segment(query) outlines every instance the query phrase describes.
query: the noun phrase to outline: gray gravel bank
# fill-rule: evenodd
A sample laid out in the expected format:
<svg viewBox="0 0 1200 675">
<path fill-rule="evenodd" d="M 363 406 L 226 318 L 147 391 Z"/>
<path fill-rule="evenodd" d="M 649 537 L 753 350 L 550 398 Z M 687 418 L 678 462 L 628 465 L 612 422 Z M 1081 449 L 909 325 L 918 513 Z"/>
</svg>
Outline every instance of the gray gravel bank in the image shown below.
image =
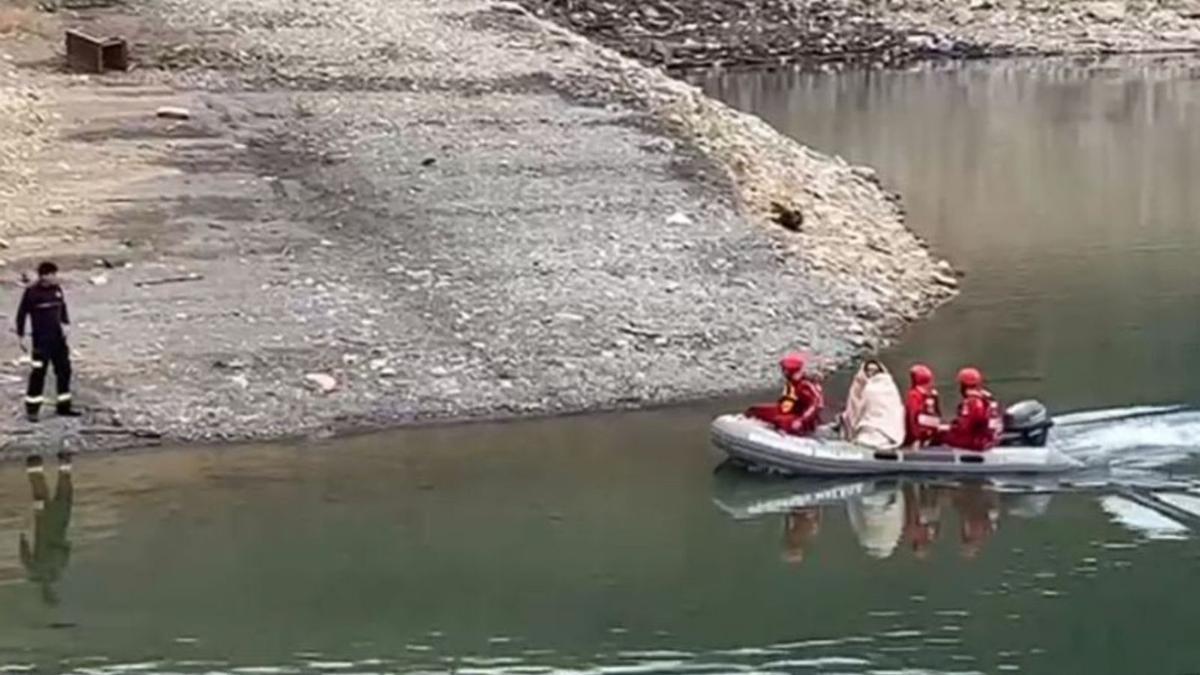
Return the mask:
<svg viewBox="0 0 1200 675">
<path fill-rule="evenodd" d="M 672 68 L 745 67 L 827 67 L 851 64 L 895 67 L 926 59 L 955 59 L 1023 55 L 1101 54 L 1200 50 L 1200 3 L 1195 0 L 885 0 L 573 0 L 520 0 L 530 10 L 647 64 Z"/>
<path fill-rule="evenodd" d="M 10 449 L 67 437 L 84 449 L 143 442 L 123 429 L 177 441 L 235 440 L 326 433 L 428 420 L 539 414 L 664 403 L 752 389 L 772 380 L 776 355 L 786 348 L 808 348 L 832 364 L 879 345 L 952 294 L 953 278 L 904 227 L 896 198 L 882 190 L 871 171 L 816 154 L 674 80 L 527 14 L 519 6 L 468 0 L 367 0 L 298 4 L 287 0 L 156 0 L 132 15 L 111 10 L 91 14 L 93 25 L 131 36 L 145 61 L 134 73 L 86 79 L 6 64 L 0 71 L 4 100 L 23 109 L 20 147 L 8 148 L 8 165 L 24 172 L 23 184 L 10 191 L 5 224 L 9 277 L 45 255 L 66 261 L 82 400 L 91 411 L 81 430 L 52 422 L 32 431 L 11 420 L 7 432 Z M 179 104 L 192 113 L 186 122 L 157 119 L 153 110 Z M 0 372 L 17 395 L 22 369 L 13 363 Z M 95 165 L 120 166 L 120 171 L 88 172 Z"/>
</svg>

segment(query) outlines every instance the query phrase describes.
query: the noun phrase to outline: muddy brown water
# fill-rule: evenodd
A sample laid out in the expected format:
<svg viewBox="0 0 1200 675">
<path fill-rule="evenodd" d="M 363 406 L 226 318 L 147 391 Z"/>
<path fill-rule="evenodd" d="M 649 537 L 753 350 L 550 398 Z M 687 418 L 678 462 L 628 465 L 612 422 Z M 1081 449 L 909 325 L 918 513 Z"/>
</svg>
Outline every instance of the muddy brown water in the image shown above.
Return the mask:
<svg viewBox="0 0 1200 675">
<path fill-rule="evenodd" d="M 5 672 L 154 673 L 580 673 L 1196 672 L 1200 659 L 1196 640 L 1200 512 L 1200 412 L 1132 406 L 1200 400 L 1195 380 L 1200 238 L 1192 163 L 1200 146 L 1200 85 L 1190 64 L 1136 61 L 1113 66 L 1004 64 L 906 73 L 732 76 L 708 80 L 709 90 L 821 148 L 879 167 L 883 180 L 904 192 L 914 226 L 969 273 L 961 300 L 912 333 L 887 359 L 898 369 L 913 357 L 930 360 L 943 375 L 969 359 L 988 369 L 1002 396 L 1036 395 L 1056 409 L 1115 408 L 1108 418 L 1068 416 L 1055 441 L 1092 465 L 1071 483 L 780 480 L 720 469 L 705 435 L 708 419 L 744 400 L 641 413 L 425 429 L 306 445 L 187 449 L 82 459 L 67 484 L 47 461 L 45 501 L 37 507 L 21 466 L 0 467 L 0 669 Z"/>
</svg>

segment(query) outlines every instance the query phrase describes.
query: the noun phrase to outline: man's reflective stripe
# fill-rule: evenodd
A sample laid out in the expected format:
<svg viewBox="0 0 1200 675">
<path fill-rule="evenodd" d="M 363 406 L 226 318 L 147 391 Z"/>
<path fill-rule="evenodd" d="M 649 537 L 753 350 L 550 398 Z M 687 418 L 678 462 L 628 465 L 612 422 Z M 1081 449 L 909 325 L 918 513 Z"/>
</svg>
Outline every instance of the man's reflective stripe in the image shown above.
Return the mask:
<svg viewBox="0 0 1200 675">
<path fill-rule="evenodd" d="M 940 425 L 940 418 L 936 416 L 922 414 L 917 417 L 918 423 L 923 426 L 935 427 Z"/>
<path fill-rule="evenodd" d="M 25 396 L 25 402 L 29 404 L 41 404 L 45 401 L 43 396 Z"/>
<path fill-rule="evenodd" d="M 61 403 L 66 402 L 71 400 L 71 395 L 68 391 L 68 393 L 62 393 L 57 396 L 57 402 Z"/>
<path fill-rule="evenodd" d="M 46 363 L 43 361 L 31 360 L 30 363 L 33 369 L 40 369 L 45 367 Z"/>
</svg>

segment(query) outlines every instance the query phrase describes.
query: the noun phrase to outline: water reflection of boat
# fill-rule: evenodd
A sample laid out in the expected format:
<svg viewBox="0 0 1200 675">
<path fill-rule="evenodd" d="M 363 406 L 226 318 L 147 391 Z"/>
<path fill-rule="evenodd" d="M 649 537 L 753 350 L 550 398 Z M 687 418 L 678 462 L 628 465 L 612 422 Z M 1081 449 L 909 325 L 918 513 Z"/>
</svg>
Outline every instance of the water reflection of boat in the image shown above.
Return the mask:
<svg viewBox="0 0 1200 675">
<path fill-rule="evenodd" d="M 852 532 L 866 553 L 877 560 L 893 557 L 903 544 L 918 559 L 927 559 L 944 531 L 946 513 L 955 514 L 961 554 L 969 559 L 978 556 L 998 528 L 1002 514 L 1006 512 L 1015 517 L 1038 517 L 1045 514 L 1051 499 L 1050 492 L 1005 492 L 1004 488 L 986 480 L 926 482 L 897 479 L 874 479 L 837 481 L 768 479 L 753 481 L 725 478 L 717 480 L 717 493 L 712 500 L 720 509 L 736 519 L 750 519 L 778 515 L 784 517 L 784 559 L 794 563 L 801 562 L 821 531 L 820 525 L 828 511 L 844 509 Z"/>
</svg>

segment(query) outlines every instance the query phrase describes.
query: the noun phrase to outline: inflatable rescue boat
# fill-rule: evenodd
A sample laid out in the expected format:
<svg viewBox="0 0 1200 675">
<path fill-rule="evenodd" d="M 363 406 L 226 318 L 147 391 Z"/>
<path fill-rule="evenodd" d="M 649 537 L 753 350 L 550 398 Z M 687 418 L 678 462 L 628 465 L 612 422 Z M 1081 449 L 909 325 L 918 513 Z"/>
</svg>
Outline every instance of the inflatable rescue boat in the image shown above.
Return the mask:
<svg viewBox="0 0 1200 675">
<path fill-rule="evenodd" d="M 985 452 L 979 452 L 943 446 L 934 446 L 916 450 L 871 448 L 842 440 L 832 428 L 824 427 L 812 436 L 802 437 L 784 433 L 763 421 L 740 414 L 722 415 L 711 424 L 711 441 L 735 462 L 786 474 L 809 475 L 928 474 L 1019 474 L 1060 473 L 1082 468 L 1082 462 L 1046 445 L 1052 422 L 1042 404 L 1036 401 L 1022 401 L 1009 407 L 1005 414 L 1005 432 L 1000 446 Z"/>
</svg>

